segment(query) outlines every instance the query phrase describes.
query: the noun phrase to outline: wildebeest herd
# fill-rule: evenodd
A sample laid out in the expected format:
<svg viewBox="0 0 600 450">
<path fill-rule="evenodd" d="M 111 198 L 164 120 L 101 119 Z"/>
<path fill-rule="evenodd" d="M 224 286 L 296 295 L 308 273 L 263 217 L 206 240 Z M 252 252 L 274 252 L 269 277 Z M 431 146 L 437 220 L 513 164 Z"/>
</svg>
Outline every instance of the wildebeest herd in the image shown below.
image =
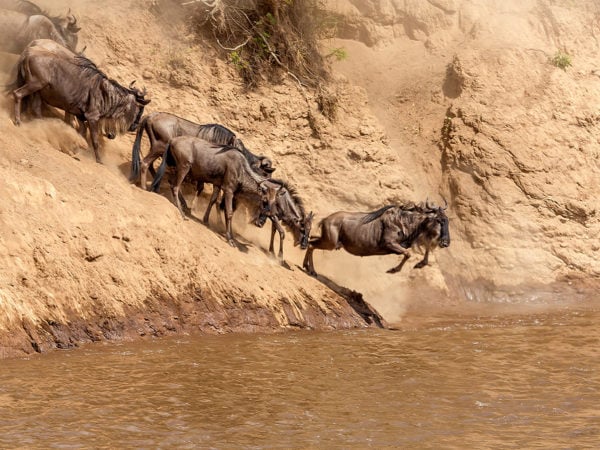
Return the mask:
<svg viewBox="0 0 600 450">
<path fill-rule="evenodd" d="M 90 60 L 76 50 L 79 27 L 74 15 L 51 16 L 36 5 L 26 0 L 0 0 L 1 51 L 20 54 L 16 67 L 16 80 L 10 89 L 14 99 L 14 123 L 19 126 L 23 107 L 39 118 L 45 109 L 58 109 L 64 111 L 64 120 L 70 124 L 76 119 L 79 131 L 85 138 L 89 128 L 91 145 L 97 162 L 101 162 L 99 134 L 112 138 L 119 133 L 137 131 L 132 151 L 130 182 L 140 182 L 141 188 L 157 192 L 167 169 L 173 168 L 170 182 L 173 202 L 184 217 L 191 212 L 180 190 L 185 179 L 194 183 L 196 192 L 194 203 L 203 190 L 205 182 L 214 187 L 203 220 L 207 225 L 211 210 L 222 192 L 221 206 L 224 210 L 227 242 L 236 246 L 232 230 L 232 219 L 237 203 L 242 202 L 253 212 L 255 226 L 262 227 L 269 219 L 272 224 L 269 252 L 274 255 L 274 238 L 277 231 L 280 237 L 279 258 L 283 262 L 284 227 L 292 232 L 295 244 L 306 250 L 303 267 L 310 274 L 316 276 L 313 261 L 314 249 L 331 250 L 343 248 L 352 254 L 360 256 L 396 254 L 403 257 L 400 263 L 387 272 L 399 272 L 410 256 L 409 249 L 416 246 L 425 249 L 424 258 L 413 267 L 420 268 L 428 264 L 429 253 L 436 247 L 447 247 L 450 243 L 448 218 L 445 213 L 446 208 L 425 203 L 384 206 L 371 213 L 335 212 L 319 222 L 320 236 L 310 238 L 313 213 L 307 212 L 297 191 L 286 182 L 271 177 L 275 169 L 269 157 L 253 154 L 232 131 L 220 124 L 198 124 L 166 112 L 156 112 L 143 116 L 145 106 L 149 103 L 145 90 L 135 89 L 133 81 L 127 88 L 108 77 Z M 144 131 L 151 145 L 148 154 L 142 159 L 141 146 Z M 147 186 L 147 171 L 155 175 L 151 187 Z M 152 163 L 162 157 L 161 165 L 155 170 Z"/>
</svg>

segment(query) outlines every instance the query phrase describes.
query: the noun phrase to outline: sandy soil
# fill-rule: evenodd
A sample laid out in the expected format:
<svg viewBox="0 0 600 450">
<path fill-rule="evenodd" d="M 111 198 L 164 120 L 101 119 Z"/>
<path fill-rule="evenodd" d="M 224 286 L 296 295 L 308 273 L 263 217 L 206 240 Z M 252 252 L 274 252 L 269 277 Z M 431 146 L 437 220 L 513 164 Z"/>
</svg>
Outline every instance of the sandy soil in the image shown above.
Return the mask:
<svg viewBox="0 0 600 450">
<path fill-rule="evenodd" d="M 293 79 L 247 92 L 232 67 L 216 57 L 212 48 L 188 33 L 177 12 L 165 1 L 96 1 L 39 2 L 54 12 L 75 11 L 82 27 L 80 44 L 103 71 L 126 86 L 132 79 L 147 87 L 152 101 L 146 111 L 169 111 L 201 123 L 219 122 L 236 131 L 252 151 L 270 156 L 277 167 L 276 175 L 291 182 L 319 219 L 339 209 L 370 211 L 391 202 L 448 199 L 453 245 L 434 254 L 429 267 L 388 276 L 384 271 L 397 263 L 395 257 L 355 258 L 343 252 L 315 252 L 315 268 L 330 281 L 329 287 L 299 270 L 303 254 L 286 240 L 287 269 L 265 255 L 270 232 L 249 226 L 241 212 L 234 225 L 245 251 L 229 248 L 222 237 L 223 226 L 216 218 L 209 229 L 193 220 L 183 221 L 167 197 L 148 193 L 128 183 L 132 134 L 103 142 L 104 165 L 98 165 L 76 132 L 58 120 L 35 120 L 17 128 L 12 125 L 12 100 L 6 97 L 0 106 L 0 263 L 0 356 L 77 344 L 85 341 L 200 331 L 218 332 L 366 326 L 362 306 L 349 307 L 345 288 L 357 291 L 390 323 L 400 324 L 412 315 L 479 312 L 482 304 L 493 313 L 499 305 L 540 308 L 582 302 L 598 277 L 598 201 L 591 188 L 599 182 L 598 53 L 599 11 L 594 1 L 492 2 L 483 6 L 468 0 L 389 2 L 330 1 L 330 7 L 344 16 L 338 39 L 323 42 L 323 49 L 345 46 L 349 58 L 336 64 L 329 89 L 338 98 L 338 114 L 333 122 L 317 112 L 314 92 L 308 92 L 313 120 Z M 547 62 L 560 48 L 572 55 L 573 66 L 564 72 Z M 1 54 L 7 83 L 15 56 Z M 193 212 L 201 217 L 205 199 Z"/>
</svg>

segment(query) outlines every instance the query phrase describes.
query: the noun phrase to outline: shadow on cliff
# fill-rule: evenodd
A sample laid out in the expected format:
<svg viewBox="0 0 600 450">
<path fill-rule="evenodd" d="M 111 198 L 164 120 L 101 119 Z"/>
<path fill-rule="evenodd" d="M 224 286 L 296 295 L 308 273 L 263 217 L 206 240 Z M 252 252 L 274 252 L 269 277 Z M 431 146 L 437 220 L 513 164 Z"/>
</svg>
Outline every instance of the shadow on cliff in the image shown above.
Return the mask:
<svg viewBox="0 0 600 450">
<path fill-rule="evenodd" d="M 369 303 L 365 301 L 361 293 L 339 285 L 332 280 L 322 275 L 317 275 L 316 279 L 325 285 L 330 289 L 345 299 L 348 303 L 364 320 L 367 325 L 374 327 L 385 329 L 389 329 L 390 327 L 386 320 Z"/>
</svg>

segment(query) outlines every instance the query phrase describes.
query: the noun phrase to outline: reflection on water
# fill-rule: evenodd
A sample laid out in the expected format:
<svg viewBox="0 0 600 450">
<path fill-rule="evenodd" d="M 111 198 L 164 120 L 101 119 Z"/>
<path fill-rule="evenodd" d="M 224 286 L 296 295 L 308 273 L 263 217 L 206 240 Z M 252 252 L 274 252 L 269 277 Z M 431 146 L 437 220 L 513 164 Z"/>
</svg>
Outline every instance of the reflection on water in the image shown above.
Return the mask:
<svg viewBox="0 0 600 450">
<path fill-rule="evenodd" d="M 147 448 L 341 448 L 390 447 L 431 448 L 595 448 L 600 440 L 600 397 L 599 312 L 568 312 L 560 314 L 466 323 L 451 322 L 395 331 L 369 330 L 322 333 L 300 332 L 277 335 L 241 335 L 188 337 L 131 344 L 102 344 L 20 360 L 0 361 L 0 448 L 142 447 Z"/>
</svg>

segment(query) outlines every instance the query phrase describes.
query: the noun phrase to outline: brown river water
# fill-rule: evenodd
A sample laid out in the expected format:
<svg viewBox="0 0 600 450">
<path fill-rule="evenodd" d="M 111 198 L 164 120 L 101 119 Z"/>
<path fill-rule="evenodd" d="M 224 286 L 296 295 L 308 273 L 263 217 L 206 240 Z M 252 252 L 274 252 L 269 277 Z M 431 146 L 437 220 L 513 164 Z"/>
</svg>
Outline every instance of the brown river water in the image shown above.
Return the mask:
<svg viewBox="0 0 600 450">
<path fill-rule="evenodd" d="M 133 343 L 102 343 L 33 357 L 0 361 L 0 448 L 467 448 L 557 448 L 561 449 L 600 448 L 600 311 L 570 311 L 489 319 L 450 320 L 394 330 L 362 330 L 331 332 L 294 332 L 271 335 L 184 336 Z"/>
</svg>

